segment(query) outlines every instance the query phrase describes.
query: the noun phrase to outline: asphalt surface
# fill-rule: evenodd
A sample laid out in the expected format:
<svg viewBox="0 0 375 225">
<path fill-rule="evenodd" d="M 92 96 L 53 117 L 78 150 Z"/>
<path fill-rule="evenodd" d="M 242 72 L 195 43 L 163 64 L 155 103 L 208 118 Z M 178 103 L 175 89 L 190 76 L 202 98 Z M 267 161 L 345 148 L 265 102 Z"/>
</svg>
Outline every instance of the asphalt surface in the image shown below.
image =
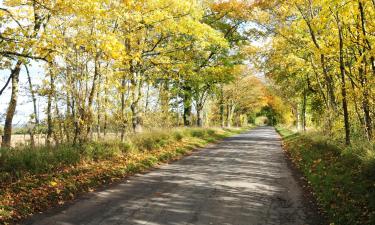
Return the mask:
<svg viewBox="0 0 375 225">
<path fill-rule="evenodd" d="M 272 127 L 259 127 L 248 132 L 227 139 L 174 163 L 162 166 L 161 168 L 145 174 L 135 176 L 124 182 L 111 187 L 105 190 L 90 194 L 65 207 L 32 217 L 26 224 L 41 225 L 120 225 L 124 224 L 141 225 L 162 225 L 166 224 L 175 225 L 195 224 L 204 225 L 252 225 L 275 224 L 295 225 L 316 224 L 317 213 L 309 207 L 303 195 L 303 191 L 289 167 L 282 151 L 280 137 Z"/>
</svg>

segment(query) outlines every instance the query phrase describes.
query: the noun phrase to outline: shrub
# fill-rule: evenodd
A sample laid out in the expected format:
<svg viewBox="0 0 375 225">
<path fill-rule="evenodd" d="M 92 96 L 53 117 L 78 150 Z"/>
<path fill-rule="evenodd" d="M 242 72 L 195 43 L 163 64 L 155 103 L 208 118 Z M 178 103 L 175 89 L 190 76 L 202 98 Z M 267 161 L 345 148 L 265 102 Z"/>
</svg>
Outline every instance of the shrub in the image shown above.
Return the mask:
<svg viewBox="0 0 375 225">
<path fill-rule="evenodd" d="M 206 131 L 205 130 L 196 128 L 197 129 L 192 129 L 191 132 L 191 136 L 193 137 L 202 138 L 206 135 Z"/>
<path fill-rule="evenodd" d="M 174 134 L 174 139 L 178 141 L 181 141 L 182 140 L 184 136 L 183 135 L 180 131 L 175 131 Z"/>
</svg>

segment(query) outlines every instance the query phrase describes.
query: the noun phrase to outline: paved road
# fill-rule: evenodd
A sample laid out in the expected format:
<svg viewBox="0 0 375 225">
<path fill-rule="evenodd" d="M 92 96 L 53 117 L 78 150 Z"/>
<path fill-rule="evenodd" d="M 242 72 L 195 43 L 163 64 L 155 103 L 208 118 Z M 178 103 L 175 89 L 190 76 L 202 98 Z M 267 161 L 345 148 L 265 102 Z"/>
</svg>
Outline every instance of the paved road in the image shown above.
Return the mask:
<svg viewBox="0 0 375 225">
<path fill-rule="evenodd" d="M 260 127 L 246 133 L 229 138 L 218 144 L 198 152 L 175 163 L 163 166 L 159 169 L 144 175 L 135 176 L 125 182 L 109 188 L 109 189 L 86 196 L 68 207 L 34 217 L 25 224 L 38 225 L 120 225 L 124 224 L 139 225 L 162 225 L 166 224 L 175 225 L 195 224 L 204 225 L 253 225 L 278 224 L 293 225 L 316 224 L 315 218 L 316 214 L 306 206 L 302 191 L 288 167 L 281 148 L 280 138 L 272 127 Z"/>
</svg>

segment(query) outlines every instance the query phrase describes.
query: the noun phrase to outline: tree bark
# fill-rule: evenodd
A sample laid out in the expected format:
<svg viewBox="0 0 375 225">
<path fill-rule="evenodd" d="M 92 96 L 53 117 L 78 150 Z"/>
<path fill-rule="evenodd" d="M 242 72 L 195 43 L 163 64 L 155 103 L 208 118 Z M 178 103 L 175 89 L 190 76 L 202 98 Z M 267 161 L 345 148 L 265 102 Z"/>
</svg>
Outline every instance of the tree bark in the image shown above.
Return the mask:
<svg viewBox="0 0 375 225">
<path fill-rule="evenodd" d="M 54 127 L 53 129 L 52 112 L 52 97 L 54 93 L 54 79 L 51 69 L 50 72 L 50 88 L 48 92 L 47 112 L 47 129 L 46 144 L 47 146 L 51 145 L 51 140 L 53 132 Z"/>
<path fill-rule="evenodd" d="M 99 66 L 99 53 L 96 53 L 94 61 L 94 76 L 92 82 L 91 88 L 88 99 L 88 104 L 87 109 L 85 113 L 85 119 L 86 131 L 84 139 L 84 141 L 87 141 L 89 136 L 92 131 L 93 120 L 93 107 L 94 99 L 97 89 L 97 81 L 100 75 Z"/>
<path fill-rule="evenodd" d="M 142 118 L 139 106 L 139 101 L 141 100 L 142 94 L 142 84 L 143 84 L 141 76 L 139 71 L 135 71 L 133 66 L 131 66 L 131 71 L 132 75 L 131 82 L 132 86 L 131 90 L 132 100 L 131 106 L 132 120 L 133 133 L 141 133 L 142 131 Z"/>
<path fill-rule="evenodd" d="M 159 93 L 160 95 L 160 101 L 162 116 L 162 120 L 166 126 L 169 126 L 170 124 L 170 114 L 169 110 L 170 104 L 169 106 L 170 100 L 169 83 L 168 79 L 164 79 L 161 85 Z"/>
<path fill-rule="evenodd" d="M 373 130 L 372 123 L 372 119 L 370 113 L 370 106 L 368 85 L 367 74 L 366 75 L 367 60 L 366 56 L 362 58 L 362 63 L 363 67 L 361 66 L 359 70 L 362 88 L 363 90 L 363 99 L 362 103 L 364 114 L 364 119 L 365 123 L 366 133 L 368 140 L 372 140 L 373 136 L 372 131 Z M 358 8 L 360 13 L 361 19 L 361 30 L 363 37 L 364 41 L 363 52 L 367 50 L 371 50 L 372 48 L 367 38 L 366 26 L 366 22 L 363 5 L 361 1 L 358 1 Z M 374 68 L 374 59 L 371 55 L 370 59 L 373 70 Z"/>
<path fill-rule="evenodd" d="M 225 109 L 224 96 L 224 92 L 223 87 L 221 84 L 220 91 L 220 103 L 219 101 L 220 107 L 220 115 L 221 127 L 225 127 Z"/>
<path fill-rule="evenodd" d="M 227 126 L 228 128 L 232 127 L 233 117 L 234 112 L 235 108 L 235 106 L 233 102 L 229 102 L 227 105 L 227 119 L 226 117 L 227 122 Z"/>
<path fill-rule="evenodd" d="M 336 15 L 337 24 L 338 28 L 339 42 L 339 58 L 340 64 L 341 82 L 341 86 L 342 102 L 344 118 L 345 134 L 345 141 L 346 145 L 350 145 L 350 125 L 348 109 L 347 98 L 347 94 L 345 78 L 346 75 L 343 51 L 344 46 L 342 28 L 338 13 Z"/>
<path fill-rule="evenodd" d="M 4 128 L 4 133 L 2 139 L 2 143 L 1 147 L 6 148 L 12 147 L 11 146 L 12 126 L 12 124 L 16 109 L 18 97 L 19 87 L 19 77 L 21 69 L 22 61 L 18 60 L 14 68 L 11 72 L 11 78 L 12 76 L 11 83 L 12 81 L 11 97 L 7 110 L 6 114 L 6 118 Z"/>
<path fill-rule="evenodd" d="M 31 120 L 34 120 L 35 125 L 31 128 L 30 129 L 29 134 L 30 132 L 30 144 L 33 149 L 35 146 L 35 139 L 34 137 L 36 128 L 39 124 L 38 114 L 37 109 L 37 101 L 35 96 L 35 92 L 33 88 L 32 80 L 31 79 L 30 72 L 27 65 L 24 65 L 27 73 L 28 82 L 29 86 L 29 90 L 31 95 L 33 106 L 34 113 L 33 114 Z"/>
<path fill-rule="evenodd" d="M 126 83 L 126 79 L 125 74 L 123 78 L 122 77 L 121 88 L 122 86 L 121 95 L 121 127 L 120 138 L 123 143 L 125 136 L 126 123 L 125 116 L 125 93 Z"/>
<path fill-rule="evenodd" d="M 108 105 L 108 79 L 106 76 L 105 80 L 104 95 L 104 107 L 107 107 Z M 104 110 L 104 117 L 103 130 L 103 134 L 105 138 L 107 135 L 107 127 L 108 115 L 107 110 Z"/>
<path fill-rule="evenodd" d="M 197 126 L 199 127 L 203 127 L 203 115 L 202 110 L 203 112 L 203 106 L 201 105 L 197 105 L 196 109 L 197 115 Z"/>
<path fill-rule="evenodd" d="M 101 101 L 100 95 L 101 87 L 101 81 L 102 83 L 101 77 L 102 77 L 100 74 L 99 78 L 98 89 L 96 98 L 97 100 L 97 130 L 96 128 L 97 136 L 97 140 L 100 140 L 101 132 Z M 100 63 L 99 65 L 99 70 L 100 68 Z"/>
<path fill-rule="evenodd" d="M 307 97 L 307 92 L 306 88 L 303 92 L 303 97 L 302 110 L 301 115 L 302 113 L 302 131 L 305 132 L 306 132 L 306 113 Z M 273 124 L 273 121 L 272 122 Z"/>
<path fill-rule="evenodd" d="M 182 87 L 183 91 L 183 102 L 184 110 L 183 114 L 184 126 L 191 126 L 191 116 L 192 104 L 191 87 L 187 85 L 185 85 Z"/>
</svg>

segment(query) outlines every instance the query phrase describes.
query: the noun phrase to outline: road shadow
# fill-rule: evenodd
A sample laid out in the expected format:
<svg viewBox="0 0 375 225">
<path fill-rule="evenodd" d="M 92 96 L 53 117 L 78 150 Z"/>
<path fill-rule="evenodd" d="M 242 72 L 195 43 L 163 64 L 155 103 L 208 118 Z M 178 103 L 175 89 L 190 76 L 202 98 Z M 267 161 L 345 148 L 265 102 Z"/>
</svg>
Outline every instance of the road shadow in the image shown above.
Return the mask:
<svg viewBox="0 0 375 225">
<path fill-rule="evenodd" d="M 133 177 L 126 182 L 119 184 L 104 191 L 98 192 L 81 199 L 74 204 L 64 209 L 33 217 L 23 224 L 74 225 L 82 224 L 89 225 L 134 224 L 162 225 L 200 224 L 204 225 L 213 224 L 253 225 L 274 224 L 318 224 L 314 219 L 316 215 L 303 205 L 304 200 L 301 189 L 289 170 L 281 149 L 280 138 L 272 127 L 261 127 L 246 133 L 233 137 L 228 138 L 224 141 L 172 164 L 163 166 L 159 169 L 146 174 Z"/>
</svg>

